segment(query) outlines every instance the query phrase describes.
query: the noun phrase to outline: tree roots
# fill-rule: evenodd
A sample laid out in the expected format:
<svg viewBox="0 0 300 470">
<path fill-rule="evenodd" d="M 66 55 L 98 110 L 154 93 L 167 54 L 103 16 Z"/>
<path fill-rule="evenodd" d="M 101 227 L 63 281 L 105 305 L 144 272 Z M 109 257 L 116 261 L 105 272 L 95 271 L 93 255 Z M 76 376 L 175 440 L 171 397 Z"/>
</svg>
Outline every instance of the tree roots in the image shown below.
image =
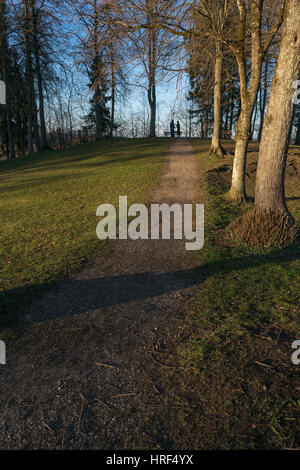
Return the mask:
<svg viewBox="0 0 300 470">
<path fill-rule="evenodd" d="M 210 149 L 209 155 L 216 155 L 221 158 L 223 158 L 226 154 L 227 156 L 227 151 L 224 149 L 222 145 L 215 146 L 213 144 Z"/>
<path fill-rule="evenodd" d="M 232 242 L 243 242 L 252 246 L 262 246 L 266 248 L 275 247 L 281 247 L 286 246 L 294 242 L 299 240 L 299 231 L 296 227 L 293 221 L 289 215 L 281 212 L 275 212 L 268 210 L 260 210 L 254 209 L 235 220 L 226 228 L 226 239 Z"/>
</svg>

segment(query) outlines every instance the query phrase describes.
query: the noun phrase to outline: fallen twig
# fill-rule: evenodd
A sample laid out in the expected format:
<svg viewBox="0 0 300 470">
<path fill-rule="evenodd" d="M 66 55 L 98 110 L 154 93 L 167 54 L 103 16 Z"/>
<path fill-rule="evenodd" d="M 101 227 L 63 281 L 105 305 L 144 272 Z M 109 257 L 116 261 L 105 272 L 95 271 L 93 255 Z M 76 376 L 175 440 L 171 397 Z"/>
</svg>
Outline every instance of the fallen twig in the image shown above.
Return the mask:
<svg viewBox="0 0 300 470">
<path fill-rule="evenodd" d="M 136 393 L 134 392 L 132 393 L 123 393 L 115 395 L 114 395 L 110 398 L 116 398 L 130 396 L 136 395 Z"/>
<path fill-rule="evenodd" d="M 262 363 L 258 361 L 254 361 L 255 363 L 255 364 L 265 367 L 269 368 L 273 368 L 274 367 L 268 364 Z"/>
<path fill-rule="evenodd" d="M 43 420 L 42 422 L 43 426 L 47 428 L 51 433 L 52 435 L 54 432 L 48 424 L 46 424 Z"/>
<path fill-rule="evenodd" d="M 102 405 L 110 411 L 112 411 L 111 407 L 99 399 L 96 399 L 92 401 L 95 401 Z"/>
<path fill-rule="evenodd" d="M 119 368 L 119 366 L 105 363 L 95 363 L 95 365 L 100 366 L 111 368 Z"/>
</svg>

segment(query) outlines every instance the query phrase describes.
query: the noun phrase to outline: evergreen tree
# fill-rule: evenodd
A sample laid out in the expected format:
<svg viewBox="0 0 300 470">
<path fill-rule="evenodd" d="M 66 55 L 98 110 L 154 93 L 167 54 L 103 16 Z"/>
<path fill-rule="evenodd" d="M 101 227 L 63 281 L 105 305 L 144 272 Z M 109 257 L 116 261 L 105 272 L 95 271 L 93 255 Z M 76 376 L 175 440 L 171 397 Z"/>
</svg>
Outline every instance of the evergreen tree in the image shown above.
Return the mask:
<svg viewBox="0 0 300 470">
<path fill-rule="evenodd" d="M 89 71 L 89 76 L 90 80 L 89 87 L 92 91 L 93 95 L 90 101 L 91 105 L 90 113 L 86 117 L 86 121 L 88 128 L 95 130 L 95 140 L 97 141 L 103 137 L 107 133 L 110 128 L 110 112 L 107 104 L 110 98 L 107 95 L 109 88 L 107 81 L 105 70 L 105 65 L 102 59 L 102 53 L 97 51 L 96 53 Z"/>
</svg>

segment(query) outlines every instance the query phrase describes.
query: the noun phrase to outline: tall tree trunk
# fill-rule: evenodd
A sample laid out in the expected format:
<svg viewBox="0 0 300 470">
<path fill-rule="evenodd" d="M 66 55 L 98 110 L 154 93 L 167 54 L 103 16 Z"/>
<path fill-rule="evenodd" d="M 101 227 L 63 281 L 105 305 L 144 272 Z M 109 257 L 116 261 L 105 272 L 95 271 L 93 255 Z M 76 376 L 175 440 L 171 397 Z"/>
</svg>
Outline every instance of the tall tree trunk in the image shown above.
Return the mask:
<svg viewBox="0 0 300 470">
<path fill-rule="evenodd" d="M 99 45 L 99 18 L 97 0 L 94 0 L 93 3 L 94 12 L 93 33 L 93 65 L 94 69 L 93 71 L 92 86 L 94 86 L 95 113 L 95 141 L 99 141 L 103 136 L 102 106 L 101 108 L 102 102 L 101 77 L 101 60 L 99 53 L 100 46 Z"/>
<path fill-rule="evenodd" d="M 14 137 L 12 120 L 10 102 L 10 98 L 8 94 L 6 108 L 7 106 L 6 113 L 7 130 L 8 144 L 9 154 L 9 158 L 13 159 L 16 158 L 15 150 Z"/>
<path fill-rule="evenodd" d="M 251 126 L 250 139 L 252 141 L 254 136 L 255 128 L 257 113 L 258 106 L 257 99 L 254 107 L 254 111 L 253 113 Z"/>
<path fill-rule="evenodd" d="M 253 111 L 255 105 L 260 84 L 263 59 L 271 40 L 272 35 L 263 49 L 261 39 L 261 22 L 263 3 L 261 0 L 253 0 L 251 8 L 252 9 L 251 28 L 251 75 L 249 89 L 247 85 L 247 72 L 246 74 L 247 61 L 245 53 L 245 44 L 247 23 L 246 6 L 245 2 L 239 0 L 238 5 L 240 13 L 240 24 L 238 38 L 238 46 L 235 53 L 237 59 L 240 82 L 241 111 L 237 125 L 237 131 L 235 137 L 236 144 L 233 168 L 231 188 L 229 192 L 230 198 L 239 202 L 248 201 L 245 184 L 246 159 L 247 149 L 251 131 L 251 122 Z M 282 11 L 272 33 L 279 28 L 282 21 Z"/>
<path fill-rule="evenodd" d="M 29 154 L 33 153 L 33 138 L 32 134 L 33 122 L 33 111 L 32 107 L 33 99 L 33 84 L 32 61 L 31 51 L 30 30 L 30 20 L 29 11 L 28 0 L 24 0 L 24 21 L 23 30 L 25 47 L 26 61 L 26 92 L 27 114 L 27 138 L 28 152 Z"/>
<path fill-rule="evenodd" d="M 231 199 L 238 201 L 238 202 L 247 201 L 248 199 L 246 192 L 245 178 L 246 166 L 246 157 L 251 131 L 251 119 L 257 95 L 259 80 L 256 80 L 256 83 L 252 82 L 254 86 L 250 94 L 249 91 L 242 99 L 241 113 L 238 119 L 235 137 L 235 142 L 236 142 L 231 185 L 230 194 Z"/>
<path fill-rule="evenodd" d="M 258 135 L 258 139 L 259 143 L 261 141 L 262 133 L 263 126 L 265 113 L 267 100 L 268 75 L 268 71 L 269 65 L 268 56 L 266 56 L 265 65 L 264 76 L 264 80 L 261 84 L 260 93 L 260 123 Z"/>
<path fill-rule="evenodd" d="M 41 148 L 39 130 L 38 117 L 36 100 L 35 93 L 34 85 L 34 81 L 33 80 L 32 93 L 32 102 L 33 118 L 33 122 L 34 136 L 37 150 L 38 152 Z"/>
<path fill-rule="evenodd" d="M 284 24 L 281 41 L 279 55 L 274 77 L 270 95 L 268 108 L 265 120 L 260 148 L 256 179 L 255 200 L 255 208 L 259 210 L 265 210 L 282 213 L 288 215 L 285 199 L 284 180 L 286 162 L 291 124 L 293 111 L 292 94 L 293 93 L 292 84 L 298 78 L 300 69 L 300 0 L 287 0 L 285 11 Z"/>
<path fill-rule="evenodd" d="M 229 194 L 230 198 L 239 202 L 247 201 L 248 199 L 246 192 L 245 180 L 246 162 L 246 157 L 248 145 L 251 133 L 251 121 L 254 107 L 257 97 L 260 81 L 262 62 L 262 55 L 260 51 L 260 39 L 258 44 L 252 44 L 251 77 L 249 91 L 247 87 L 246 60 L 244 50 L 244 42 L 241 46 L 236 56 L 237 60 L 240 80 L 241 111 L 238 119 L 235 140 L 236 143 L 233 168 L 231 187 Z M 254 37 L 251 41 L 254 42 Z M 256 37 L 256 42 L 259 40 Z"/>
<path fill-rule="evenodd" d="M 96 102 L 95 107 L 96 116 L 95 131 L 95 141 L 99 141 L 102 137 L 102 128 L 101 111 L 101 107 L 99 102 Z"/>
<path fill-rule="evenodd" d="M 201 132 L 201 138 L 204 139 L 204 126 L 203 117 L 201 116 L 200 124 L 201 128 L 200 126 Z"/>
<path fill-rule="evenodd" d="M 148 62 L 148 100 L 150 108 L 150 137 L 156 137 L 156 78 L 157 56 L 157 32 L 155 28 L 151 28 L 148 32 L 148 51 L 149 55 Z M 152 5 L 148 14 L 151 22 L 155 13 Z"/>
<path fill-rule="evenodd" d="M 210 151 L 210 154 L 216 154 L 221 157 L 226 153 L 220 142 L 221 118 L 221 96 L 222 74 L 223 58 L 221 45 L 218 40 L 216 43 L 216 53 L 214 75 L 214 122 L 213 133 Z"/>
<path fill-rule="evenodd" d="M 72 112 L 70 108 L 70 106 L 68 106 L 69 128 L 69 137 L 70 147 L 74 146 L 73 145 L 73 127 Z"/>
<path fill-rule="evenodd" d="M 7 34 L 6 4 L 5 0 L 0 0 L 0 37 L 1 59 L 1 66 L 2 70 L 3 78 L 6 88 L 6 107 L 5 111 L 6 117 L 6 124 L 8 147 L 8 155 L 11 159 L 15 158 L 15 149 L 13 127 L 11 109 L 11 86 L 9 78 L 9 68 L 10 62 L 8 49 Z"/>
<path fill-rule="evenodd" d="M 39 104 L 39 112 L 41 131 L 41 141 L 40 145 L 42 151 L 48 148 L 47 137 L 46 128 L 45 115 L 44 106 L 43 85 L 42 74 L 41 74 L 39 57 L 37 51 L 36 55 L 36 59 L 37 71 L 36 69 L 38 86 Z"/>
<path fill-rule="evenodd" d="M 27 95 L 28 116 L 27 119 L 27 141 L 28 153 L 31 154 L 33 153 L 33 145 L 32 126 L 32 112 L 30 106 L 31 106 L 31 102 L 30 93 L 28 97 Z"/>
<path fill-rule="evenodd" d="M 248 146 L 250 131 L 252 110 L 248 107 L 242 110 L 238 120 L 237 127 L 235 138 L 236 143 L 235 150 L 235 154 L 233 166 L 231 189 L 230 190 L 230 197 L 235 200 L 240 201 L 238 202 L 247 200 L 245 185 L 246 156 Z"/>
<path fill-rule="evenodd" d="M 110 137 L 113 138 L 114 130 L 115 106 L 115 89 L 116 85 L 115 80 L 115 67 L 114 52 L 114 48 L 112 44 L 111 45 L 110 51 L 111 57 L 111 109 L 110 130 Z"/>
<path fill-rule="evenodd" d="M 150 137 L 155 137 L 156 135 L 156 90 L 155 86 L 151 86 L 148 90 L 148 100 L 150 107 Z"/>
<path fill-rule="evenodd" d="M 230 121 L 229 126 L 231 131 L 232 131 L 234 118 L 234 110 L 235 106 L 234 93 L 234 87 L 233 87 L 231 92 L 230 99 Z"/>
<path fill-rule="evenodd" d="M 33 25 L 33 38 L 35 59 L 36 69 L 36 73 L 38 89 L 39 108 L 40 126 L 41 130 L 40 145 L 41 150 L 48 148 L 46 132 L 45 114 L 44 107 L 43 82 L 40 63 L 39 45 L 38 36 L 38 30 L 37 26 L 38 20 L 38 14 L 35 8 L 35 0 L 31 0 L 32 9 Z"/>
<path fill-rule="evenodd" d="M 204 138 L 207 139 L 208 137 L 208 110 L 206 105 L 205 109 L 205 113 L 204 130 Z"/>
</svg>

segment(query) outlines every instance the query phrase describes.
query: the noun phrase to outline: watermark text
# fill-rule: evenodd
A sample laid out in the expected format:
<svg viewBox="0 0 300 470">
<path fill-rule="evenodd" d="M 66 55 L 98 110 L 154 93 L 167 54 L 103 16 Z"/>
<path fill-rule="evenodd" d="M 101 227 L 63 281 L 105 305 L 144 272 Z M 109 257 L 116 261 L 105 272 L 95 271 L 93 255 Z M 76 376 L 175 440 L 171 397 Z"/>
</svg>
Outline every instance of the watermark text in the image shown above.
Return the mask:
<svg viewBox="0 0 300 470">
<path fill-rule="evenodd" d="M 186 239 L 185 250 L 200 250 L 204 245 L 204 204 L 179 204 L 175 203 L 170 206 L 166 203 L 158 204 L 151 204 L 150 209 L 150 217 L 147 207 L 143 204 L 133 204 L 128 209 L 127 196 L 120 196 L 118 218 L 116 208 L 111 204 L 101 204 L 97 209 L 96 213 L 97 217 L 102 217 L 96 228 L 97 237 L 102 240 L 109 239 L 117 239 L 124 240 L 128 238 L 134 240 L 140 239 L 147 240 L 149 239 L 156 240 L 162 239 L 167 240 L 171 239 L 173 234 L 174 240 Z M 117 219 L 118 221 L 118 234 L 117 231 Z"/>
<path fill-rule="evenodd" d="M 0 365 L 5 365 L 6 363 L 6 346 L 4 341 L 0 340 Z"/>
<path fill-rule="evenodd" d="M 300 80 L 297 80 L 293 82 L 293 102 L 295 105 L 299 105 L 300 103 Z"/>
<path fill-rule="evenodd" d="M 4 82 L 0 80 L 0 103 L 1 105 L 5 105 L 6 103 L 6 87 L 5 82 Z"/>
</svg>

